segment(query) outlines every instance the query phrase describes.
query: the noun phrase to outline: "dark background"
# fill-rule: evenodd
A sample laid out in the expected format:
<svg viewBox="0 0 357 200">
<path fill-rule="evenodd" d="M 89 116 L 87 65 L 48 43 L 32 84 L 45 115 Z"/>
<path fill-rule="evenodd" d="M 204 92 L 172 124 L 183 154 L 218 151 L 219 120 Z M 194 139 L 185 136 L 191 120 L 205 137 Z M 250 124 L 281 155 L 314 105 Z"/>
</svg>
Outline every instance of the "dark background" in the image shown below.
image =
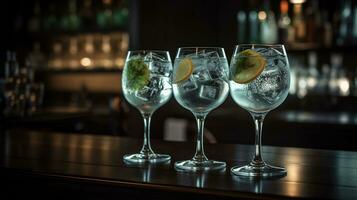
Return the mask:
<svg viewBox="0 0 357 200">
<path fill-rule="evenodd" d="M 236 15 L 239 10 L 247 11 L 261 8 L 263 1 L 215 0 L 128 0 L 130 14 L 128 25 L 119 29 L 102 30 L 85 27 L 74 32 L 53 31 L 49 32 L 29 33 L 23 25 L 18 25 L 18 16 L 22 17 L 24 25 L 31 13 L 35 1 L 15 0 L 2 2 L 1 23 L 3 33 L 1 37 L 1 63 L 5 63 L 5 50 L 12 50 L 17 51 L 20 65 L 24 64 L 24 58 L 31 49 L 34 41 L 39 40 L 46 45 L 50 38 L 65 34 L 96 33 L 105 33 L 119 31 L 127 31 L 130 36 L 130 49 L 146 49 L 169 50 L 173 60 L 178 47 L 187 46 L 218 46 L 224 48 L 229 62 L 234 48 L 237 43 L 237 26 Z M 352 150 L 357 150 L 357 144 L 353 139 L 357 129 L 356 97 L 352 95 L 345 97 L 325 95 L 308 95 L 302 99 L 292 94 L 282 105 L 267 115 L 264 128 L 263 143 L 270 145 Z M 64 115 L 63 112 L 18 119 L 2 118 L 2 125 L 8 128 L 18 127 L 19 122 L 24 128 L 35 129 L 100 134 L 110 134 L 142 138 L 142 119 L 137 110 L 126 103 L 122 96 L 120 91 L 110 93 L 89 91 L 89 95 L 96 105 L 106 106 L 109 99 L 118 96 L 122 98 L 121 109 L 118 113 L 107 112 L 103 115 L 95 112 L 73 113 Z M 239 107 L 228 97 L 226 102 L 216 110 L 209 114 L 206 123 L 207 130 L 213 134 L 219 143 L 253 143 L 253 123 L 248 113 Z M 319 70 L 323 63 L 329 62 L 332 53 L 338 53 L 344 56 L 344 66 L 347 70 L 350 78 L 354 77 L 357 63 L 354 57 L 357 51 L 357 47 L 353 42 L 340 46 L 334 45 L 328 48 L 316 46 L 305 46 L 298 48 L 287 46 L 290 63 L 295 59 L 302 60 L 306 65 L 308 52 L 313 51 L 317 53 Z M 170 118 L 186 119 L 188 123 L 187 130 L 189 140 L 193 140 L 195 133 L 195 122 L 192 114 L 178 105 L 173 97 L 169 103 L 165 105 L 154 114 L 152 122 L 152 138 L 163 139 L 165 119 Z M 56 91 L 46 87 L 45 100 L 45 108 L 51 108 L 57 105 L 59 97 L 65 106 L 74 91 Z M 333 20 L 334 13 L 338 13 L 341 8 L 343 1 L 324 1 L 320 0 L 319 5 L 320 10 L 327 10 L 329 20 Z M 56 72 L 38 72 L 38 79 L 44 81 L 50 79 Z M 272 10 L 279 16 L 279 1 L 269 1 Z M 66 9 L 66 2 L 56 4 L 59 14 Z M 80 75 L 84 72 L 63 72 L 72 75 Z M 45 6 L 51 1 L 41 1 L 41 5 Z M 105 72 L 120 75 L 121 71 Z M 95 74 L 99 72 L 94 71 L 89 73 Z M 247 39 L 246 43 L 252 42 Z"/>
</svg>

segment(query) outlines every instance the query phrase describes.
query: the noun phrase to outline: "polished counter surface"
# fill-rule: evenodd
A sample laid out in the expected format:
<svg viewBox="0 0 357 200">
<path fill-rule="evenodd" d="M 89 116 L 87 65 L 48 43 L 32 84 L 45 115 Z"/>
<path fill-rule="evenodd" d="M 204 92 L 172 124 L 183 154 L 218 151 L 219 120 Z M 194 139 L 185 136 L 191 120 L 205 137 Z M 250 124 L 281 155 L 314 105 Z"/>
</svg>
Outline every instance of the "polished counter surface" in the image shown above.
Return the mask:
<svg viewBox="0 0 357 200">
<path fill-rule="evenodd" d="M 22 196 L 46 197 L 43 192 L 56 193 L 58 198 L 78 196 L 88 199 L 118 199 L 122 195 L 128 195 L 135 199 L 165 198 L 176 199 L 212 199 L 216 198 L 223 199 L 237 198 L 248 199 L 285 199 L 289 198 L 324 199 L 357 199 L 357 152 L 349 151 L 316 150 L 310 149 L 263 146 L 263 156 L 268 163 L 275 165 L 285 166 L 288 172 L 287 176 L 277 179 L 244 179 L 234 176 L 230 172 L 230 167 L 245 164 L 250 161 L 253 151 L 253 146 L 228 144 L 206 144 L 206 153 L 209 158 L 226 161 L 228 166 L 225 171 L 210 173 L 189 173 L 176 171 L 173 167 L 175 161 L 190 158 L 194 152 L 194 144 L 186 142 L 153 141 L 152 145 L 155 151 L 170 154 L 172 158 L 171 162 L 166 164 L 141 166 L 135 165 L 128 165 L 122 161 L 123 154 L 137 152 L 141 146 L 141 141 L 124 137 L 58 133 L 52 132 L 32 132 L 18 131 L 2 132 L 0 142 L 0 179 L 5 188 L 1 193 L 12 196 Z"/>
</svg>

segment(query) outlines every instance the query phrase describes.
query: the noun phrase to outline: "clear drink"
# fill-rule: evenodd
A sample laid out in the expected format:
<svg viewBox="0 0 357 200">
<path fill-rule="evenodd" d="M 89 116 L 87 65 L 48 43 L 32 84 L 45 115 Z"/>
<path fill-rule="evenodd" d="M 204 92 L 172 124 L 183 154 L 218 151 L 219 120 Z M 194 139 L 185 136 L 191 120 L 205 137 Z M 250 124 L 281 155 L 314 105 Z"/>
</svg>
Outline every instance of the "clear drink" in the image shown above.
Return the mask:
<svg viewBox="0 0 357 200">
<path fill-rule="evenodd" d="M 155 153 L 152 149 L 150 143 L 150 123 L 152 114 L 160 107 L 167 102 L 168 102 L 172 95 L 172 85 L 171 83 L 172 67 L 170 56 L 167 51 L 129 51 L 124 67 L 122 79 L 122 87 L 124 95 L 127 101 L 141 112 L 144 120 L 144 137 L 142 149 L 139 153 L 124 155 L 124 161 L 129 164 L 158 163 L 168 162 L 172 158 L 168 155 Z"/>
<path fill-rule="evenodd" d="M 229 92 L 228 72 L 229 70 L 224 50 L 223 48 L 211 47 L 187 47 L 183 48 L 179 48 L 175 59 L 173 81 L 173 90 L 175 98 L 180 105 L 192 112 L 196 119 L 198 128 L 196 142 L 196 152 L 192 159 L 188 160 L 178 161 L 175 164 L 175 168 L 179 170 L 192 171 L 201 171 L 220 170 L 225 169 L 226 163 L 221 161 L 211 160 L 206 157 L 203 144 L 204 122 L 206 117 L 209 112 L 216 108 L 224 102 Z"/>
<path fill-rule="evenodd" d="M 173 89 L 177 100 L 180 105 L 194 113 L 207 113 L 221 105 L 228 95 L 229 87 L 227 79 L 228 69 L 228 64 L 226 59 L 218 58 L 215 61 L 217 66 L 222 66 L 218 70 L 214 69 L 204 66 L 210 59 L 190 57 L 195 65 L 193 71 L 192 75 L 185 81 L 177 84 L 173 84 Z M 175 62 L 174 67 L 177 68 L 182 59 L 176 59 Z M 202 65 L 198 64 L 202 63 Z"/>
<path fill-rule="evenodd" d="M 164 61 L 159 63 L 157 62 L 154 64 L 148 60 L 144 60 L 144 63 L 150 67 L 151 66 L 158 65 L 162 67 L 167 72 L 150 71 L 149 79 L 149 83 L 145 86 L 139 90 L 134 90 L 129 87 L 128 80 L 127 76 L 123 75 L 123 91 L 126 98 L 129 103 L 141 111 L 145 113 L 149 113 L 153 112 L 167 102 L 171 98 L 172 94 L 172 89 L 170 77 L 171 71 L 170 72 L 171 66 L 171 62 Z M 127 73 L 128 68 L 124 67 L 124 74 Z"/>
<path fill-rule="evenodd" d="M 255 153 L 253 159 L 248 165 L 242 166 L 236 166 L 231 169 L 231 172 L 236 175 L 251 177 L 267 177 L 284 176 L 288 173 L 284 168 L 273 166 L 266 164 L 261 155 L 261 141 L 263 122 L 267 113 L 282 104 L 288 95 L 290 84 L 290 73 L 288 60 L 284 45 L 270 45 L 249 44 L 245 45 L 237 45 L 231 61 L 230 93 L 235 102 L 250 113 L 254 121 L 255 127 Z"/>
<path fill-rule="evenodd" d="M 267 69 L 262 72 L 256 79 L 248 83 L 244 84 L 240 84 L 230 79 L 231 95 L 235 102 L 246 110 L 257 113 L 264 113 L 276 108 L 282 103 L 283 103 L 288 94 L 288 90 L 290 78 L 289 69 L 286 62 L 286 58 L 278 61 L 277 65 L 269 65 L 269 63 L 273 63 L 276 57 L 266 57 L 268 64 Z M 237 64 L 234 62 L 232 62 L 232 66 Z"/>
</svg>

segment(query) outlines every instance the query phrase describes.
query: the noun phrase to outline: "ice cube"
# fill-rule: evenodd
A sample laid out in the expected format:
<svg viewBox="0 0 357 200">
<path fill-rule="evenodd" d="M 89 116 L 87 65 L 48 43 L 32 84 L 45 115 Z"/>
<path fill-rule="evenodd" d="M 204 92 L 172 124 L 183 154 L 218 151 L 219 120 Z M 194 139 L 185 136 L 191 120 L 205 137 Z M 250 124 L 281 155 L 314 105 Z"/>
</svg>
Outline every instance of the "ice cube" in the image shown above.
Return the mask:
<svg viewBox="0 0 357 200">
<path fill-rule="evenodd" d="M 217 98 L 219 91 L 219 87 L 211 85 L 202 85 L 200 88 L 199 97 L 205 99 L 209 100 L 213 100 L 217 99 Z"/>
<path fill-rule="evenodd" d="M 214 79 L 227 78 L 227 74 L 224 68 L 223 63 L 221 63 L 221 60 L 219 55 L 218 52 L 209 52 L 205 54 L 206 63 L 206 67 L 208 68 L 210 75 L 211 79 Z"/>
<path fill-rule="evenodd" d="M 160 91 L 164 89 L 164 86 L 162 82 L 162 78 L 159 76 L 152 76 L 147 86 L 145 86 L 140 90 L 135 92 L 135 96 L 145 101 L 153 100 L 153 99 L 157 97 L 160 92 Z"/>
<path fill-rule="evenodd" d="M 260 53 L 262 56 L 267 57 L 273 57 L 279 55 L 285 56 L 284 55 L 284 53 L 274 48 L 255 48 L 254 50 Z"/>
<path fill-rule="evenodd" d="M 170 77 L 172 70 L 170 66 L 170 63 L 166 62 L 151 62 L 149 65 L 149 69 L 151 73 L 167 77 Z"/>
<path fill-rule="evenodd" d="M 210 74 L 208 68 L 205 66 L 203 66 L 197 67 L 197 65 L 193 72 L 193 74 L 192 74 L 195 80 L 202 82 L 211 80 Z"/>
<path fill-rule="evenodd" d="M 208 59 L 207 66 L 209 70 L 210 74 L 210 75 L 212 79 L 219 79 L 221 78 L 226 79 L 227 77 L 227 73 L 225 69 L 225 67 L 219 60 L 213 59 L 215 60 L 210 59 L 209 61 Z"/>
<path fill-rule="evenodd" d="M 146 86 L 140 90 L 136 91 L 135 94 L 136 97 L 144 101 L 149 101 L 150 97 L 150 88 Z"/>
<path fill-rule="evenodd" d="M 258 52 L 263 56 L 264 56 L 267 62 L 267 65 L 271 67 L 277 67 L 277 66 L 281 67 L 285 67 L 286 63 L 286 57 L 283 52 L 280 51 L 274 48 L 256 48 L 258 49 L 254 49 Z"/>
<path fill-rule="evenodd" d="M 286 67 L 287 63 L 287 59 L 286 56 L 282 55 L 277 55 L 273 60 L 272 58 L 272 63 L 270 63 L 274 66 L 284 68 L 282 67 Z"/>
<path fill-rule="evenodd" d="M 194 90 L 198 88 L 196 81 L 194 80 L 192 76 L 188 79 L 188 80 L 181 84 L 183 85 L 181 86 L 185 92 L 193 91 Z"/>
<path fill-rule="evenodd" d="M 148 87 L 159 90 L 162 90 L 163 89 L 162 78 L 161 76 L 153 75 L 150 79 L 150 81 L 148 85 Z"/>
<path fill-rule="evenodd" d="M 201 59 L 194 59 L 192 60 L 193 64 L 195 67 L 192 74 L 195 80 L 202 82 L 211 80 L 211 78 L 207 65 L 207 59 L 204 57 L 200 58 Z M 203 56 L 203 54 L 201 55 Z"/>
<path fill-rule="evenodd" d="M 159 74 L 163 76 L 170 77 L 171 73 L 172 70 L 170 66 L 170 62 L 164 57 L 158 54 L 152 52 L 148 52 L 144 57 L 144 62 L 148 64 L 150 72 L 155 74 Z"/>
</svg>

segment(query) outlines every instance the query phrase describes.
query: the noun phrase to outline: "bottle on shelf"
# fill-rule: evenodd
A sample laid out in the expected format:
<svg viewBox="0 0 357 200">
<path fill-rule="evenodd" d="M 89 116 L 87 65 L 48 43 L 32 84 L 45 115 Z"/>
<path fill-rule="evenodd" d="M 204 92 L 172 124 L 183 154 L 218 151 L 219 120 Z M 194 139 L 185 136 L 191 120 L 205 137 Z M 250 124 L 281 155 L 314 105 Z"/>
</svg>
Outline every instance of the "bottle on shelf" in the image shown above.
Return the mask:
<svg viewBox="0 0 357 200">
<path fill-rule="evenodd" d="M 50 2 L 49 5 L 47 12 L 44 19 L 43 20 L 43 25 L 45 30 L 48 31 L 53 31 L 58 29 L 59 23 L 58 18 L 56 14 L 56 10 L 55 5 L 53 2 Z"/>
<path fill-rule="evenodd" d="M 69 40 L 69 45 L 67 59 L 66 59 L 68 64 L 67 64 L 70 69 L 77 69 L 75 68 L 79 67 L 78 50 L 78 38 L 74 36 L 70 36 L 68 40 Z"/>
<path fill-rule="evenodd" d="M 21 90 L 22 102 L 21 115 L 19 116 L 31 115 L 38 111 L 42 104 L 44 95 L 44 84 L 41 82 L 35 82 L 35 73 L 36 69 L 27 59 L 26 62 L 25 67 L 24 67 L 20 70 L 22 79 L 21 84 L 22 89 Z"/>
<path fill-rule="evenodd" d="M 28 81 L 26 82 L 30 83 L 34 83 L 35 79 L 35 74 L 36 68 L 34 68 L 34 66 L 27 60 L 25 60 L 25 65 L 27 77 Z"/>
<path fill-rule="evenodd" d="M 19 71 L 19 65 L 16 60 L 16 53 L 11 51 L 7 51 L 6 54 L 5 71 L 5 75 L 4 77 L 6 82 L 13 83 L 15 82 L 15 77 L 18 75 Z"/>
<path fill-rule="evenodd" d="M 4 94 L 5 106 L 4 111 L 3 111 L 5 116 L 9 115 L 13 115 L 15 113 L 16 97 L 17 97 L 15 91 L 15 80 L 19 73 L 19 66 L 17 62 L 16 61 L 16 54 L 15 56 L 13 52 L 7 50 L 6 55 L 5 69 L 4 80 Z"/>
<path fill-rule="evenodd" d="M 352 31 L 352 35 L 353 43 L 356 44 L 357 44 L 357 5 L 355 5 L 353 9 L 353 20 Z"/>
<path fill-rule="evenodd" d="M 278 31 L 279 39 L 280 43 L 287 43 L 292 40 L 294 40 L 290 38 L 294 36 L 290 36 L 293 34 L 293 30 L 291 24 L 291 20 L 288 14 L 289 4 L 287 0 L 282 0 L 280 3 L 280 16 L 278 20 Z"/>
<path fill-rule="evenodd" d="M 352 5 L 350 0 L 343 0 L 341 10 L 339 14 L 340 18 L 339 25 L 337 32 L 336 44 L 340 46 L 345 44 L 348 43 L 351 35 L 352 11 Z"/>
<path fill-rule="evenodd" d="M 293 17 L 292 24 L 294 28 L 294 35 L 295 37 L 293 42 L 305 42 L 306 36 L 306 25 L 303 13 L 303 10 L 302 3 L 294 3 L 293 6 Z"/>
<path fill-rule="evenodd" d="M 110 35 L 106 34 L 103 34 L 101 38 L 101 51 L 98 56 L 98 60 L 100 61 L 100 67 L 108 68 L 112 68 L 113 67 L 112 54 L 111 39 Z"/>
<path fill-rule="evenodd" d="M 303 67 L 302 60 L 300 57 L 297 57 L 293 60 L 291 60 L 291 65 L 294 70 L 295 82 L 295 89 L 293 88 L 292 92 L 296 93 L 296 96 L 300 99 L 302 99 L 307 95 L 308 91 L 307 83 L 307 79 L 308 73 L 307 75 L 307 70 Z"/>
<path fill-rule="evenodd" d="M 238 33 L 237 37 L 238 43 L 245 43 L 246 41 L 246 34 L 247 20 L 247 16 L 245 12 L 246 11 L 240 10 L 237 14 L 237 33 Z"/>
<path fill-rule="evenodd" d="M 267 0 L 265 0 L 263 6 L 263 10 L 262 10 L 258 12 L 258 17 L 260 24 L 260 40 L 262 43 L 269 44 L 273 44 L 277 43 L 277 39 L 278 35 L 277 30 L 277 26 L 274 13 L 270 8 L 269 1 Z"/>
<path fill-rule="evenodd" d="M 64 65 L 63 64 L 63 52 L 62 43 L 59 41 L 57 40 L 53 42 L 52 46 L 52 50 L 51 55 L 48 61 L 48 68 L 52 69 L 57 70 L 63 69 Z"/>
<path fill-rule="evenodd" d="M 92 0 L 84 0 L 83 3 L 83 5 L 79 13 L 80 13 L 80 15 L 83 27 L 87 29 L 89 29 L 93 28 L 94 25 L 95 27 L 95 13 L 93 11 L 93 4 Z"/>
<path fill-rule="evenodd" d="M 80 65 L 85 68 L 87 69 L 91 69 L 98 64 L 95 61 L 95 56 L 96 52 L 94 44 L 94 35 L 90 34 L 86 34 L 88 35 L 84 35 L 82 39 L 84 41 L 84 45 L 81 53 L 80 54 Z"/>
<path fill-rule="evenodd" d="M 28 21 L 28 31 L 31 32 L 39 32 L 41 29 L 41 7 L 39 1 L 36 1 L 34 5 L 32 14 L 29 20 Z"/>
<path fill-rule="evenodd" d="M 5 80 L 4 95 L 6 100 L 5 115 L 18 116 L 23 116 L 25 112 L 26 101 L 25 96 L 25 88 L 28 81 L 29 80 L 28 71 L 26 68 L 20 68 L 16 58 L 16 52 L 7 52 L 7 61 L 5 64 Z"/>
<path fill-rule="evenodd" d="M 318 81 L 318 86 L 317 86 L 321 92 L 320 94 L 326 95 L 327 94 L 328 94 L 329 81 L 330 73 L 330 66 L 326 63 L 322 65 L 322 71 L 319 82 Z"/>
<path fill-rule="evenodd" d="M 347 74 L 346 70 L 342 68 L 339 72 L 338 77 L 338 82 L 339 96 L 349 96 L 350 94 L 350 82 L 347 76 Z"/>
<path fill-rule="evenodd" d="M 113 10 L 113 26 L 116 27 L 123 27 L 127 25 L 128 21 L 129 11 L 127 7 L 127 1 L 125 0 L 116 0 L 115 2 L 115 6 Z"/>
<path fill-rule="evenodd" d="M 250 6 L 251 8 L 248 14 L 249 34 L 248 32 L 249 38 L 249 43 L 256 43 L 260 42 L 259 39 L 259 26 L 258 13 L 256 9 L 256 1 L 248 1 L 250 2 Z"/>
<path fill-rule="evenodd" d="M 316 52 L 309 52 L 308 57 L 308 71 L 307 82 L 308 92 L 311 93 L 320 93 L 319 88 L 317 87 L 319 80 L 319 73 L 317 69 L 317 56 Z"/>
<path fill-rule="evenodd" d="M 112 0 L 102 0 L 101 5 L 101 7 L 97 13 L 96 18 L 97 26 L 100 28 L 110 28 L 112 25 L 113 15 L 112 4 Z"/>
<path fill-rule="evenodd" d="M 349 96 L 350 92 L 350 82 L 348 77 L 347 76 L 347 72 L 345 67 L 343 67 L 343 55 L 341 54 L 333 54 L 331 57 L 331 63 L 333 72 L 333 76 L 330 81 L 332 80 L 334 84 L 333 91 L 333 95 L 338 96 Z"/>
<path fill-rule="evenodd" d="M 316 43 L 317 39 L 317 36 L 318 32 L 317 32 L 321 26 L 321 24 L 320 19 L 321 19 L 319 7 L 319 1 L 315 0 L 311 1 L 308 1 L 307 3 L 306 14 L 306 42 L 311 43 Z"/>
<path fill-rule="evenodd" d="M 323 10 L 321 16 L 321 28 L 319 32 L 323 36 L 319 37 L 320 39 L 320 44 L 325 47 L 331 47 L 332 45 L 333 38 L 333 34 L 332 25 L 328 18 L 328 12 L 325 10 Z"/>
<path fill-rule="evenodd" d="M 42 51 L 41 52 L 41 47 L 40 42 L 36 41 L 37 42 L 34 42 L 33 48 L 31 52 L 28 55 L 26 59 L 27 63 L 33 67 L 36 68 L 43 68 L 45 67 L 45 63 L 46 59 Z"/>
<path fill-rule="evenodd" d="M 124 65 L 124 62 L 127 51 L 127 45 L 125 44 L 128 39 L 128 37 L 124 36 L 126 34 L 122 32 L 117 32 L 119 33 L 112 33 L 111 35 L 112 51 L 114 63 L 112 64 L 114 65 L 113 67 L 117 69 L 122 69 Z"/>
<path fill-rule="evenodd" d="M 70 31 L 75 31 L 79 29 L 81 25 L 81 21 L 80 18 L 77 13 L 77 1 L 75 0 L 69 0 L 68 2 L 68 6 L 67 10 L 64 15 L 63 15 L 61 20 L 62 28 L 63 30 Z"/>
<path fill-rule="evenodd" d="M 338 54 L 332 54 L 331 57 L 331 68 L 329 82 L 329 94 L 334 97 L 340 95 L 339 80 L 340 73 L 342 66 L 342 55 Z"/>
</svg>

